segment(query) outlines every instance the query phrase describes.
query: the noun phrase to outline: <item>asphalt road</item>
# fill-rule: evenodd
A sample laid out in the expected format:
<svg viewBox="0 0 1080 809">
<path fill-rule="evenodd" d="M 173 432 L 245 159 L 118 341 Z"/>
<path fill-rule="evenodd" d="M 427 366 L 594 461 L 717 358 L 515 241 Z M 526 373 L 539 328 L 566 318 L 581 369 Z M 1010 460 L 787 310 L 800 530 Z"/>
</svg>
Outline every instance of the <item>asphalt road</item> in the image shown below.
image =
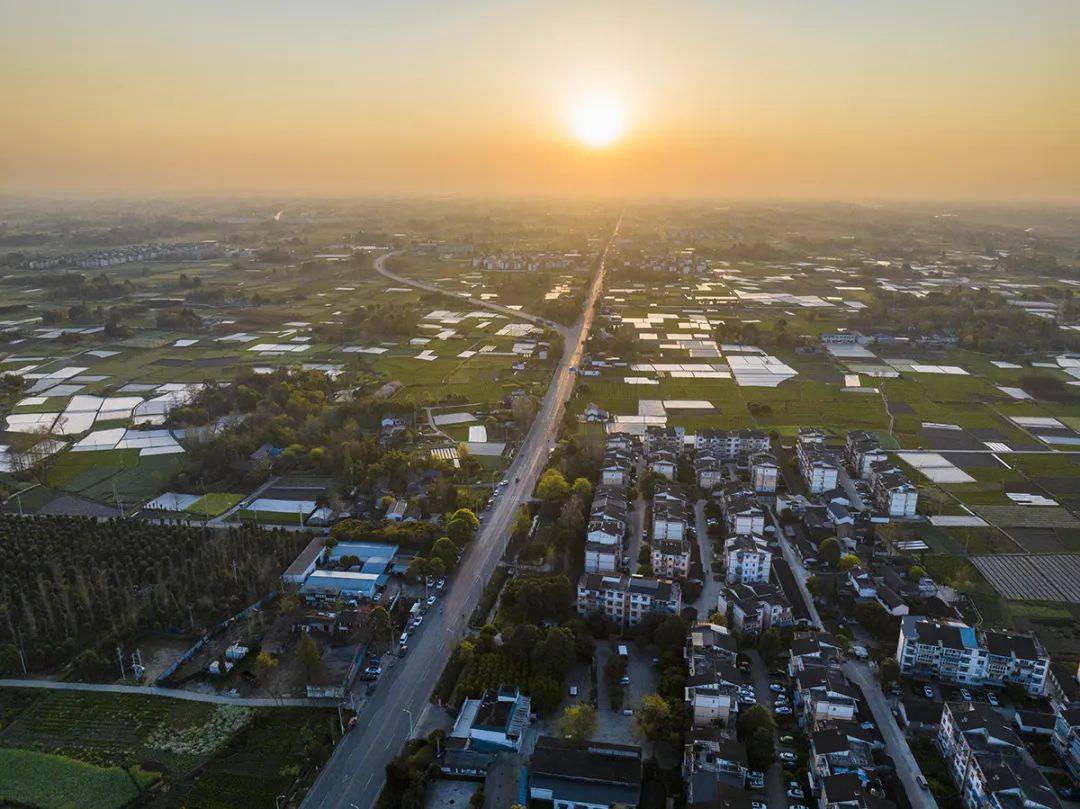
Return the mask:
<svg viewBox="0 0 1080 809">
<path fill-rule="evenodd" d="M 937 804 L 931 793 L 918 785 L 916 778 L 921 772 L 907 742 L 890 711 L 890 707 L 873 672 L 866 663 L 852 660 L 844 664 L 844 671 L 848 678 L 860 686 L 884 740 L 889 759 L 893 764 L 913 809 L 937 809 Z"/>
<path fill-rule="evenodd" d="M 467 621 L 506 546 L 517 506 L 530 496 L 557 438 L 563 409 L 570 396 L 576 376 L 569 369 L 578 365 L 593 321 L 595 305 L 603 285 L 607 252 L 621 224 L 621 215 L 602 254 L 579 322 L 570 328 L 560 327 L 565 339 L 565 351 L 530 430 L 504 477 L 510 482 L 487 515 L 463 559 L 439 606 L 429 611 L 422 624 L 410 640 L 408 654 L 385 671 L 377 689 L 362 708 L 355 728 L 341 741 L 302 805 L 319 809 L 365 809 L 374 805 L 383 785 L 386 766 L 399 751 L 430 700 L 433 688 L 453 648 L 466 631 Z M 374 269 L 400 283 L 440 292 L 436 287 L 393 274 L 384 268 L 390 253 L 377 258 Z M 517 319 L 537 319 L 511 310 L 506 312 Z M 469 298 L 473 305 L 488 303 Z"/>
</svg>

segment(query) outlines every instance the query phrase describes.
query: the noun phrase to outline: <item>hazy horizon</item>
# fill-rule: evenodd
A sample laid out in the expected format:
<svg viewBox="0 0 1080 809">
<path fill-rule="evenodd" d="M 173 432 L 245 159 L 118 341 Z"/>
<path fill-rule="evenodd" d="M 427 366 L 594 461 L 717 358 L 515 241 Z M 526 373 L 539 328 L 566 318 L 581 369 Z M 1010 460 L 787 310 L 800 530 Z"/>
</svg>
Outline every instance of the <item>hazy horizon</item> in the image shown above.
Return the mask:
<svg viewBox="0 0 1080 809">
<path fill-rule="evenodd" d="M 841 201 L 1072 203 L 1080 201 L 1080 52 L 1071 41 L 1080 27 L 1080 4 L 1064 2 L 879 3 L 867 8 L 841 2 L 679 3 L 660 9 L 642 3 L 416 4 L 386 9 L 370 3 L 191 3 L 178 10 L 128 2 L 23 4 L 0 3 L 0 81 L 9 114 L 0 135 L 0 194 L 107 193 L 139 196 L 277 194 L 342 197 L 379 195 L 777 199 Z M 618 137 L 602 148 L 591 148 L 575 135 L 571 109 L 583 95 L 598 93 L 615 101 L 620 116 Z"/>
</svg>

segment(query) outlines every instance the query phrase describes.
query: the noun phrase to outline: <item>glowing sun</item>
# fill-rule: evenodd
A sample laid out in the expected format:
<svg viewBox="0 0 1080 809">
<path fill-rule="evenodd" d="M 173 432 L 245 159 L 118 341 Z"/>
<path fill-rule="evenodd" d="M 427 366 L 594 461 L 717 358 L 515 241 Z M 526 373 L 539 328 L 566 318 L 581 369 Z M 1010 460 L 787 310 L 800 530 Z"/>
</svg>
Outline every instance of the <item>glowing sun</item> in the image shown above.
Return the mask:
<svg viewBox="0 0 1080 809">
<path fill-rule="evenodd" d="M 583 144 L 592 148 L 604 148 L 614 143 L 623 135 L 625 128 L 623 109 L 617 99 L 603 95 L 591 95 L 579 99 L 569 110 L 569 123 L 574 136 Z"/>
</svg>

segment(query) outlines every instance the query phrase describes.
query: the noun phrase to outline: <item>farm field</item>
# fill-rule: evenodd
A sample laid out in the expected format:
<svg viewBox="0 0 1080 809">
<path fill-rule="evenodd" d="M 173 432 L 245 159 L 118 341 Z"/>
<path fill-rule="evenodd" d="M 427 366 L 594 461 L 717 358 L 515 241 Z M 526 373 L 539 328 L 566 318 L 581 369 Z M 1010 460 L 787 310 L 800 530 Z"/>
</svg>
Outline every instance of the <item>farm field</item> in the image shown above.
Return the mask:
<svg viewBox="0 0 1080 809">
<path fill-rule="evenodd" d="M 22 692 L 5 696 L 4 726 L 0 730 L 0 799 L 43 809 L 78 807 L 120 807 L 145 792 L 148 805 L 159 807 L 238 807 L 267 805 L 299 779 L 304 781 L 329 754 L 337 729 L 337 712 L 318 709 L 251 709 L 209 705 L 155 697 L 67 692 Z M 172 784 L 168 791 L 147 793 L 164 777 Z"/>
</svg>

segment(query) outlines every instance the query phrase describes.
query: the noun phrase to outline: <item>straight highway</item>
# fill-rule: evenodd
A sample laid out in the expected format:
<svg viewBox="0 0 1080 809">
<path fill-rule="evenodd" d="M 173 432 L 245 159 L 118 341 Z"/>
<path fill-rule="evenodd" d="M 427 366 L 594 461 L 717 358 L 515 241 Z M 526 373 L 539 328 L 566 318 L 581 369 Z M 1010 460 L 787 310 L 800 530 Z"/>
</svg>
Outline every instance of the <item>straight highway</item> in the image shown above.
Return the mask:
<svg viewBox="0 0 1080 809">
<path fill-rule="evenodd" d="M 558 327 L 564 338 L 564 352 L 532 426 L 505 475 L 509 485 L 489 512 L 464 555 L 440 607 L 430 611 L 409 643 L 409 653 L 384 671 L 375 693 L 369 698 L 358 716 L 357 726 L 341 741 L 302 804 L 310 809 L 367 809 L 374 806 L 384 783 L 385 767 L 401 748 L 429 702 L 434 687 L 450 654 L 467 630 L 467 622 L 504 551 L 518 506 L 530 497 L 557 437 L 564 409 L 572 391 L 576 374 L 571 370 L 578 366 L 593 322 L 596 303 L 603 286 L 607 255 L 622 222 L 621 213 L 602 251 L 579 320 L 572 328 Z M 393 252 L 378 257 L 374 269 L 397 282 L 432 291 L 439 288 L 392 273 L 384 265 Z M 536 319 L 510 309 L 506 312 L 517 319 Z M 488 303 L 467 298 L 476 305 Z"/>
</svg>

